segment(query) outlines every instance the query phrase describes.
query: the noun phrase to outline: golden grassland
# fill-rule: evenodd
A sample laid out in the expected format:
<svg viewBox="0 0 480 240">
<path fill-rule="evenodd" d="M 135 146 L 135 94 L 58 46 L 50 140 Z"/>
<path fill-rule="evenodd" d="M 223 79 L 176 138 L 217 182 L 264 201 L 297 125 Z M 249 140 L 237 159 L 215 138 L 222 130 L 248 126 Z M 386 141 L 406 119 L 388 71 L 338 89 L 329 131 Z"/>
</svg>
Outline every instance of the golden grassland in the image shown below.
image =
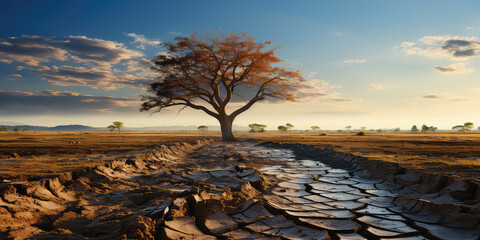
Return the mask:
<svg viewBox="0 0 480 240">
<path fill-rule="evenodd" d="M 123 133 L 111 132 L 20 132 L 16 133 L 10 132 L 2 132 L 0 135 L 0 178 L 4 177 L 8 178 L 20 176 L 21 179 L 41 175 L 55 175 L 61 173 L 98 165 L 105 161 L 111 160 L 122 155 L 123 152 L 145 150 L 153 147 L 158 144 L 172 144 L 203 139 L 208 135 L 196 132 L 127 132 Z"/>
<path fill-rule="evenodd" d="M 299 143 L 331 148 L 337 151 L 350 153 L 379 160 L 397 163 L 401 166 L 411 169 L 420 169 L 433 172 L 439 172 L 464 178 L 478 178 L 480 174 L 480 133 L 474 132 L 467 133 L 443 132 L 428 133 L 392 132 L 379 133 L 375 132 L 367 132 L 365 136 L 355 136 L 355 132 L 325 132 L 326 136 L 322 136 L 317 132 L 290 132 L 286 133 L 272 132 L 259 133 L 238 132 L 234 134 L 240 139 L 252 138 L 261 141 L 270 141 L 278 143 Z M 40 132 L 0 133 L 0 176 L 8 176 L 24 174 L 29 175 L 36 175 L 55 174 L 97 164 L 125 151 L 149 149 L 158 144 L 171 144 L 188 141 L 209 138 L 220 139 L 220 133 L 212 131 L 207 133 L 195 132 L 126 132 L 119 134 L 115 132 Z"/>
<path fill-rule="evenodd" d="M 384 161 L 397 163 L 402 167 L 410 169 L 420 169 L 424 171 L 442 173 L 470 179 L 480 179 L 480 132 L 474 132 L 463 133 L 455 132 L 435 132 L 423 133 L 401 132 L 385 132 L 381 133 L 373 132 L 367 132 L 365 136 L 356 136 L 354 132 L 325 132 L 326 136 L 322 136 L 317 132 L 297 132 L 279 133 L 272 132 L 268 133 L 247 133 L 237 134 L 238 136 L 247 137 L 253 137 L 262 141 L 271 141 L 277 143 L 298 143 L 311 145 L 328 147 L 341 152 L 351 153 L 356 155 Z"/>
</svg>

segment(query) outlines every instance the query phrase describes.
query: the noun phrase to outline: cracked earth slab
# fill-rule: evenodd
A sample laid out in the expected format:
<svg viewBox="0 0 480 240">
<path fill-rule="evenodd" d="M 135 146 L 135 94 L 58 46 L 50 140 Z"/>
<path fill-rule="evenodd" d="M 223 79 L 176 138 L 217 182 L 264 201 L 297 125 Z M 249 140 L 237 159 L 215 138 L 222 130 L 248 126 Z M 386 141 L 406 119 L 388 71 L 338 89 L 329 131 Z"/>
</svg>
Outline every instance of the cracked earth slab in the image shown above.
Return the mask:
<svg viewBox="0 0 480 240">
<path fill-rule="evenodd" d="M 163 147 L 148 154 L 94 168 L 53 180 L 45 180 L 24 184 L 11 184 L 5 187 L 0 202 L 1 238 L 9 239 L 233 239 L 449 239 L 453 236 L 463 239 L 479 239 L 478 212 L 456 204 L 445 204 L 440 206 L 436 203 L 419 198 L 402 196 L 402 188 L 382 179 L 371 178 L 366 172 L 334 168 L 321 161 L 299 157 L 291 150 L 257 146 L 250 142 L 240 143 L 204 143 L 172 149 Z M 332 153 L 321 155 L 331 158 L 339 157 Z M 461 184 L 456 183 L 450 189 L 461 189 Z"/>
</svg>

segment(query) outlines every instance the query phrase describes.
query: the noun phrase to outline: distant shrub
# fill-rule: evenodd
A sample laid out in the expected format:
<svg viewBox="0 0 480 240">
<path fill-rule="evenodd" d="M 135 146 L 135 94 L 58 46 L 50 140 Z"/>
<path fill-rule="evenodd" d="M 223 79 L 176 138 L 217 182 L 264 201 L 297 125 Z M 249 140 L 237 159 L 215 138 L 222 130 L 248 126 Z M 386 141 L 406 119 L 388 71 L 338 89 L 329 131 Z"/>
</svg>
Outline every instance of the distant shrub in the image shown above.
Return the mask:
<svg viewBox="0 0 480 240">
<path fill-rule="evenodd" d="M 204 132 L 208 131 L 208 126 L 202 125 L 198 127 L 197 126 L 197 130 L 202 131 L 200 132 Z"/>
<path fill-rule="evenodd" d="M 327 136 L 327 134 L 325 133 L 320 133 L 319 136 Z"/>
<path fill-rule="evenodd" d="M 265 130 L 264 128 L 268 127 L 266 126 L 268 125 L 253 123 L 254 124 L 249 124 L 250 130 L 250 132 L 265 132 Z"/>
</svg>

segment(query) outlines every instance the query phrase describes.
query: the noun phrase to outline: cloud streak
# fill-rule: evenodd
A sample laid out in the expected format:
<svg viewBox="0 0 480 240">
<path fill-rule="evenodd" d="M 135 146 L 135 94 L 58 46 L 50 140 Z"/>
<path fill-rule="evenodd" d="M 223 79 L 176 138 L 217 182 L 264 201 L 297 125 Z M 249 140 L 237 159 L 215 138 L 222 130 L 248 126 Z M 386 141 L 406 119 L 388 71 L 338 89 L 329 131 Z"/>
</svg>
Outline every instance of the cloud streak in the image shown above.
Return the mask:
<svg viewBox="0 0 480 240">
<path fill-rule="evenodd" d="M 15 91 L 6 91 L 0 90 L 0 112 L 7 112 L 11 115 L 52 114 L 78 113 L 82 114 L 90 112 L 103 112 L 107 113 L 127 111 L 131 111 L 138 107 L 139 101 L 138 99 L 120 97 L 100 96 L 89 95 L 65 91 L 53 91 L 49 90 L 33 92 Z"/>
<path fill-rule="evenodd" d="M 17 66 L 17 70 L 29 70 L 38 73 L 39 77 L 57 86 L 84 86 L 96 89 L 101 88 L 108 90 L 127 87 L 134 88 L 144 87 L 155 75 L 150 69 L 151 63 L 147 60 L 141 57 L 145 55 L 140 52 L 126 48 L 123 44 L 112 41 L 81 36 L 55 37 L 23 36 L 19 38 L 13 37 L 5 39 L 0 39 L 0 61 L 5 63 L 20 62 L 26 65 Z M 144 39 L 140 41 L 152 44 L 157 42 Z"/>
<path fill-rule="evenodd" d="M 347 64 L 360 64 L 365 63 L 368 61 L 365 59 L 346 59 L 348 60 L 343 60 L 342 63 Z"/>
<path fill-rule="evenodd" d="M 435 66 L 434 69 L 439 72 L 443 74 L 464 74 L 468 73 L 473 72 L 473 69 L 465 67 L 465 64 L 463 63 L 457 63 L 447 66 Z"/>
<path fill-rule="evenodd" d="M 470 37 L 450 36 L 446 35 L 444 36 L 426 36 L 420 39 L 418 44 L 414 42 L 403 42 L 399 47 L 405 53 L 409 55 L 416 55 L 423 56 L 434 59 L 447 58 L 457 61 L 462 61 L 478 57 L 480 56 L 480 40 L 476 37 Z"/>
<path fill-rule="evenodd" d="M 428 95 L 422 96 L 423 99 L 437 100 L 450 101 L 456 102 L 461 101 L 467 101 L 472 99 L 467 98 L 450 95 L 443 95 L 432 94 Z"/>
<path fill-rule="evenodd" d="M 371 87 L 377 90 L 379 90 L 383 89 L 383 86 L 379 84 L 372 83 L 368 85 L 372 86 Z"/>
<path fill-rule="evenodd" d="M 154 40 L 146 38 L 144 35 L 133 33 L 129 33 L 125 35 L 133 38 L 135 43 L 139 43 L 141 45 L 137 46 L 137 47 L 141 49 L 145 49 L 145 45 L 156 46 L 156 45 L 160 45 L 162 42 L 158 40 Z"/>
</svg>

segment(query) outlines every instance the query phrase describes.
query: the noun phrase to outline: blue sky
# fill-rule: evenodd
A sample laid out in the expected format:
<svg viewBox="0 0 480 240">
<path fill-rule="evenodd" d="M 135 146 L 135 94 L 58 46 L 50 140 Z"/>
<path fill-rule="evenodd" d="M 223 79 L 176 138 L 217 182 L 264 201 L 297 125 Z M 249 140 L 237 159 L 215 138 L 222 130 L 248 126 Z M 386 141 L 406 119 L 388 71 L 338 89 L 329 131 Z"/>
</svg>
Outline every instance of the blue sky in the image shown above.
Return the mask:
<svg viewBox="0 0 480 240">
<path fill-rule="evenodd" d="M 151 116 L 137 111 L 139 96 L 145 91 L 138 83 L 150 82 L 155 75 L 148 73 L 144 62 L 163 50 L 157 46 L 159 42 L 170 41 L 176 36 L 189 34 L 195 31 L 210 32 L 220 27 L 224 32 L 248 32 L 259 40 L 273 40 L 276 46 L 284 46 L 276 54 L 293 67 L 302 70 L 313 90 L 326 94 L 323 98 L 301 100 L 288 104 L 259 104 L 236 120 L 235 124 L 246 125 L 252 122 L 262 122 L 274 128 L 289 121 L 302 130 L 316 124 L 325 129 L 337 129 L 346 126 L 374 128 L 409 128 L 414 124 L 428 124 L 447 129 L 467 121 L 480 125 L 479 103 L 480 85 L 480 1 L 299 1 L 209 1 L 3 1 L 0 10 L 1 29 L 0 34 L 0 121 L 12 121 L 30 124 L 49 125 L 76 123 L 97 126 L 107 125 L 114 120 L 124 120 L 129 126 L 182 125 L 216 124 L 216 120 L 192 110 L 177 115 L 176 111 L 169 111 Z M 29 47 L 41 45 L 38 53 Z"/>
</svg>

